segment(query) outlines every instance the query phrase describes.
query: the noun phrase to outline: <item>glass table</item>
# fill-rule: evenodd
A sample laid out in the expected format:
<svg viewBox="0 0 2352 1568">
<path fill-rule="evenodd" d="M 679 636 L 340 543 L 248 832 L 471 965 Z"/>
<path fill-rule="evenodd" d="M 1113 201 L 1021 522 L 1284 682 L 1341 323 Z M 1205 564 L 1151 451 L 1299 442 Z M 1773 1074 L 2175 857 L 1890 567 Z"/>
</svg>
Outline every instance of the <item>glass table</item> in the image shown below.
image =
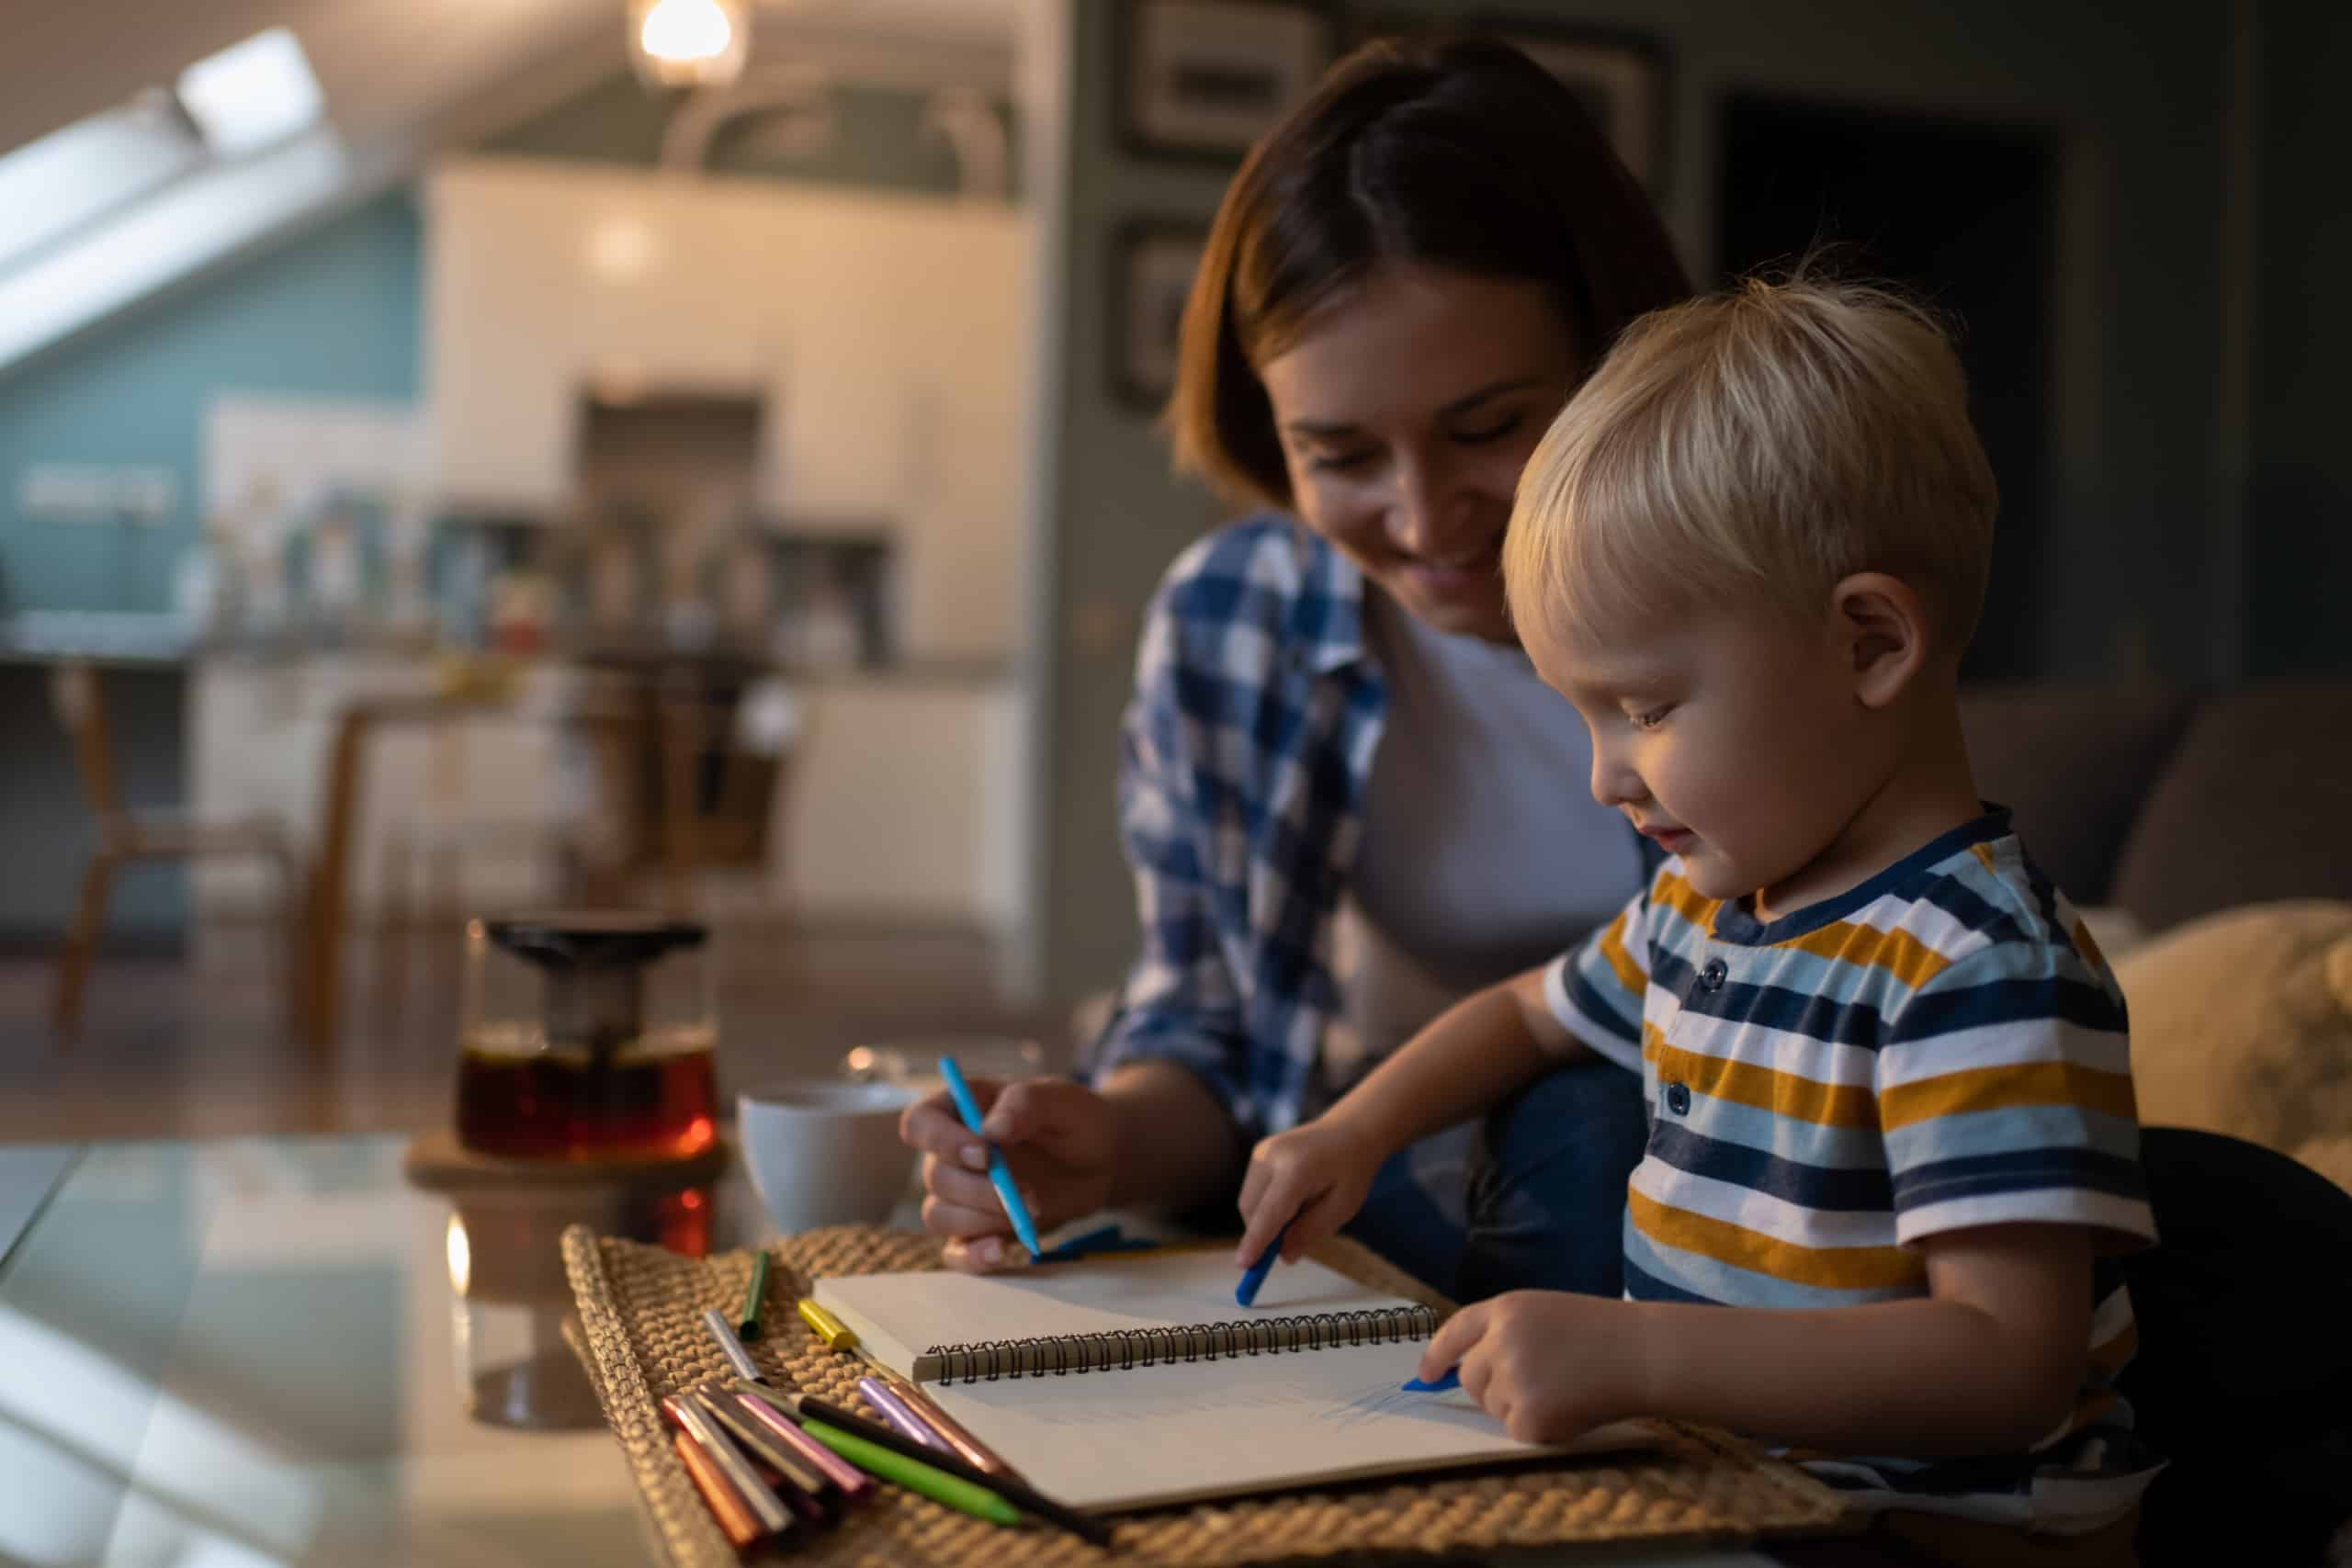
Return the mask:
<svg viewBox="0 0 2352 1568">
<path fill-rule="evenodd" d="M 483 1564 L 641 1565 L 654 1560 L 628 1472 L 560 1336 L 570 1301 L 555 1247 L 562 1224 L 577 1217 L 610 1231 L 733 1247 L 759 1239 L 765 1224 L 740 1173 L 663 1202 L 561 1184 L 456 1201 L 406 1181 L 398 1136 L 101 1145 L 68 1149 L 0 1149 L 0 1562 L 43 1565 Z M 1548 1553 L 1533 1561 L 1770 1568 L 1773 1560 L 1752 1552 Z"/>
</svg>

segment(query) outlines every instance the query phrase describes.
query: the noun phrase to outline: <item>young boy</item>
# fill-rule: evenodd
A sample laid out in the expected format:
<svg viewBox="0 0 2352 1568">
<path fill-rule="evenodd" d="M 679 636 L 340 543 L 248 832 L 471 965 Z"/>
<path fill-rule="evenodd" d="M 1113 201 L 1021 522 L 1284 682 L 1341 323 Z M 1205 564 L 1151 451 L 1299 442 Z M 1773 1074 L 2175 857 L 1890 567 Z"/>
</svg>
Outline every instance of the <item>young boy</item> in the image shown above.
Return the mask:
<svg viewBox="0 0 2352 1568">
<path fill-rule="evenodd" d="M 1996 496 L 1949 344 L 1921 311 L 1872 289 L 1801 281 L 1691 302 L 1639 321 L 1555 423 L 1523 476 L 1503 558 L 1510 613 L 1539 673 L 1580 711 L 1593 737 L 1592 790 L 1668 852 L 1662 867 L 1610 926 L 1561 960 L 1473 996 L 1443 1014 L 1320 1117 L 1257 1145 L 1241 1196 L 1248 1260 L 1295 1217 L 1283 1250 L 1294 1258 L 1350 1220 L 1384 1157 L 1588 1051 L 1643 1076 L 1652 1130 L 1623 1217 L 1626 1300 L 1518 1292 L 1466 1307 L 1441 1328 L 1420 1361 L 1424 1378 L 1458 1366 L 1464 1387 L 1520 1438 L 1555 1441 L 1619 1416 L 1659 1416 L 1722 1426 L 1778 1444 L 1867 1504 L 2019 1525 L 2129 1552 L 2127 1518 L 2153 1472 L 2109 1385 L 2134 1342 L 2130 1304 L 2110 1258 L 2154 1236 L 2141 1174 L 2122 997 L 2077 918 L 1974 788 L 1957 716 L 1957 670 L 1984 596 Z"/>
</svg>

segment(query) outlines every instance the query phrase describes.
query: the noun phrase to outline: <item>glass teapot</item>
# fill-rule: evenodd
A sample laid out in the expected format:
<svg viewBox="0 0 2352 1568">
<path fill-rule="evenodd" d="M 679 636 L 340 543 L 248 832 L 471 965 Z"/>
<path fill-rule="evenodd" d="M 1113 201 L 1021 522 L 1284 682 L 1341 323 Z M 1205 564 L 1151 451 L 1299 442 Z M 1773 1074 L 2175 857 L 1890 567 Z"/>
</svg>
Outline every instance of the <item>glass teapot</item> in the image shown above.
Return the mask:
<svg viewBox="0 0 2352 1568">
<path fill-rule="evenodd" d="M 490 1156 L 538 1159 L 656 1158 L 695 1154 L 715 1141 L 718 1104 L 714 1059 L 717 1029 L 707 927 L 655 916 L 597 912 L 469 921 L 457 1099 L 457 1134 L 463 1147 Z"/>
</svg>

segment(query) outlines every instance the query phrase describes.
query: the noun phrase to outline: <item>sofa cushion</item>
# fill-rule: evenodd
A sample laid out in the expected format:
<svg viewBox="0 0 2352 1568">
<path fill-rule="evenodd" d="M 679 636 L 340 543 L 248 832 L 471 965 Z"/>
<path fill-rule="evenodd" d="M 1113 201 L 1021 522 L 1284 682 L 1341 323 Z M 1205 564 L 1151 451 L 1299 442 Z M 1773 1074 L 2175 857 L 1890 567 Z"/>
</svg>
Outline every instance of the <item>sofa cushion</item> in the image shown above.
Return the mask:
<svg viewBox="0 0 2352 1568">
<path fill-rule="evenodd" d="M 2111 901 L 2128 909 L 2154 931 L 2235 905 L 2307 897 L 2352 898 L 2352 680 L 2256 687 L 2211 698 L 2202 705 L 2138 814 L 2117 864 Z"/>
<path fill-rule="evenodd" d="M 2164 688 L 2075 687 L 2030 684 L 1971 686 L 1962 693 L 1962 721 L 1979 794 L 2013 808 L 2015 827 L 2038 864 L 2078 906 L 2109 903 L 2119 855 L 2142 803 L 2187 725 L 2191 704 L 2182 694 Z"/>
</svg>

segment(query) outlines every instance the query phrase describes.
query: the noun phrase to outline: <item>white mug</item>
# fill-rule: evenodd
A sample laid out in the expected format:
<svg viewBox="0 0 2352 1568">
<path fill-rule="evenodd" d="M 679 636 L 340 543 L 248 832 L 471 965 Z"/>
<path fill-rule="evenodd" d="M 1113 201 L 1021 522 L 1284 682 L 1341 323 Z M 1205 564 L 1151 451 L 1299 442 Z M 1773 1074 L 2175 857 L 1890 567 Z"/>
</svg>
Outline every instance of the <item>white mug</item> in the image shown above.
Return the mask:
<svg viewBox="0 0 2352 1568">
<path fill-rule="evenodd" d="M 768 1083 L 745 1089 L 738 1095 L 738 1139 L 752 1181 L 774 1224 L 785 1234 L 844 1224 L 882 1224 L 909 1192 L 915 1154 L 897 1134 L 900 1113 L 916 1097 L 901 1085 L 811 1078 Z"/>
</svg>

